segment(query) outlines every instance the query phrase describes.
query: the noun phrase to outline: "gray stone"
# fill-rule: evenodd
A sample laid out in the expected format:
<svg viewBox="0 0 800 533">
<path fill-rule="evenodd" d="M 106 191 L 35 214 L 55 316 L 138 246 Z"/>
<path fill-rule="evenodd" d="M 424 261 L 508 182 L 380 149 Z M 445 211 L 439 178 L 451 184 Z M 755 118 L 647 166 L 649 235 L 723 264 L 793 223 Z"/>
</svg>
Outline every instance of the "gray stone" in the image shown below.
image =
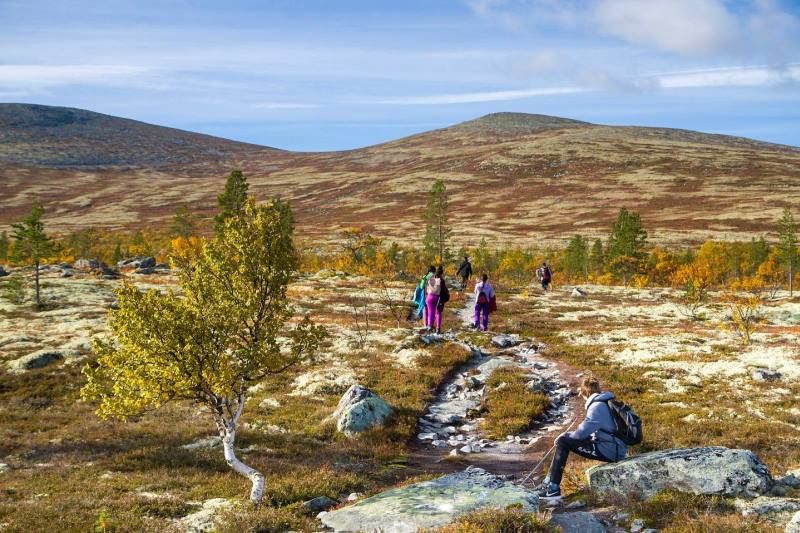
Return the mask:
<svg viewBox="0 0 800 533">
<path fill-rule="evenodd" d="M 737 510 L 744 516 L 783 515 L 788 515 L 795 512 L 800 511 L 800 499 L 793 498 L 771 497 L 765 497 L 761 496 L 752 500 L 744 500 L 738 499 L 733 503 Z"/>
<path fill-rule="evenodd" d="M 206 533 L 215 530 L 215 515 L 220 511 L 231 507 L 232 503 L 222 498 L 215 498 L 203 502 L 201 510 L 181 518 L 179 522 L 183 529 L 187 533 Z"/>
<path fill-rule="evenodd" d="M 516 336 L 505 334 L 500 334 L 492 337 L 491 342 L 494 346 L 501 348 L 509 348 L 515 346 L 521 342 Z"/>
<path fill-rule="evenodd" d="M 324 525 L 338 532 L 371 531 L 381 531 L 385 533 L 403 533 L 440 527 L 452 522 L 462 515 L 483 508 L 501 508 L 520 503 L 527 512 L 537 511 L 538 499 L 535 492 L 512 483 L 478 468 L 469 467 L 465 471 L 387 491 L 363 500 L 351 506 L 323 513 L 318 516 Z"/>
<path fill-rule="evenodd" d="M 630 529 L 630 533 L 641 533 L 645 528 L 645 524 L 644 520 L 640 519 L 635 519 L 631 525 Z"/>
<path fill-rule="evenodd" d="M 785 528 L 785 533 L 800 533 L 800 511 L 796 512 L 789 522 L 787 524 Z"/>
<path fill-rule="evenodd" d="M 429 440 L 432 441 L 434 440 L 439 436 L 435 433 L 431 432 L 427 432 L 425 433 L 421 433 L 417 435 L 417 439 L 421 441 Z"/>
<path fill-rule="evenodd" d="M 303 507 L 310 513 L 315 515 L 321 512 L 326 511 L 339 504 L 338 502 L 326 496 L 320 496 L 304 502 Z"/>
<path fill-rule="evenodd" d="M 354 493 L 349 494 L 347 498 L 346 499 L 347 502 L 354 502 L 360 499 L 364 496 L 363 493 L 354 492 Z"/>
<path fill-rule="evenodd" d="M 140 268 L 135 269 L 134 274 L 143 275 L 147 275 L 154 274 L 155 272 L 155 268 L 151 267 L 140 267 Z"/>
<path fill-rule="evenodd" d="M 770 490 L 773 482 L 767 467 L 749 450 L 731 449 L 720 447 L 704 447 L 702 448 L 673 449 L 637 455 L 616 463 L 606 464 L 590 468 L 587 473 L 590 491 L 601 497 L 612 496 L 626 498 L 631 496 L 648 497 L 662 490 L 671 490 L 694 494 L 716 494 L 726 496 L 757 496 Z"/>
<path fill-rule="evenodd" d="M 800 488 L 800 469 L 792 471 L 786 473 L 788 474 L 776 479 L 775 480 L 776 485 L 782 485 L 789 488 Z"/>
<path fill-rule="evenodd" d="M 82 259 L 75 260 L 74 267 L 75 269 L 81 271 L 96 271 L 101 269 L 102 263 L 97 259 Z"/>
<path fill-rule="evenodd" d="M 586 296 L 586 292 L 578 287 L 574 287 L 571 293 L 572 298 L 573 297 L 584 297 Z"/>
<path fill-rule="evenodd" d="M 778 380 L 782 377 L 782 373 L 772 370 L 760 368 L 751 370 L 751 376 L 753 380 L 761 382 L 770 382 Z"/>
<path fill-rule="evenodd" d="M 593 514 L 586 512 L 579 511 L 552 515 L 550 522 L 551 524 L 560 527 L 563 533 L 606 533 L 606 528 Z"/>
<path fill-rule="evenodd" d="M 154 257 L 136 257 L 122 260 L 117 263 L 117 268 L 132 268 L 136 269 L 147 268 L 152 268 L 156 267 L 156 261 Z"/>
<path fill-rule="evenodd" d="M 343 395 L 333 415 L 337 423 L 337 430 L 349 436 L 356 434 L 377 426 L 383 425 L 393 412 L 391 407 L 381 398 L 359 384 L 353 384 Z"/>
<path fill-rule="evenodd" d="M 7 271 L 1 266 L 0 267 L 0 277 L 2 277 L 10 275 L 11 274 Z"/>
<path fill-rule="evenodd" d="M 7 363 L 8 371 L 13 374 L 20 374 L 36 368 L 41 368 L 49 365 L 63 358 L 62 353 L 51 349 L 43 349 L 26 355 Z"/>
<path fill-rule="evenodd" d="M 194 450 L 211 449 L 223 446 L 222 445 L 222 439 L 218 436 L 211 436 L 203 438 L 188 444 L 181 446 L 183 448 L 189 450 Z"/>
</svg>

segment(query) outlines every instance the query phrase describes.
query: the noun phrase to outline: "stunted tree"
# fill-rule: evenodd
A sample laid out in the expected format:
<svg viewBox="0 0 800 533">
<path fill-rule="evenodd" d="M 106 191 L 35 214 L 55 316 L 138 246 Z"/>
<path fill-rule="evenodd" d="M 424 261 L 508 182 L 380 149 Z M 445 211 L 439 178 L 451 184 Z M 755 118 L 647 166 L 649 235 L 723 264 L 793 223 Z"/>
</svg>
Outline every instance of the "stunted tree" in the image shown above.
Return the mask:
<svg viewBox="0 0 800 533">
<path fill-rule="evenodd" d="M 442 180 L 436 180 L 432 185 L 429 193 L 424 218 L 426 225 L 426 230 L 423 242 L 423 248 L 427 257 L 432 259 L 438 256 L 439 265 L 444 263 L 446 244 L 452 232 L 448 222 L 448 204 L 446 188 Z"/>
<path fill-rule="evenodd" d="M 234 447 L 237 429 L 247 398 L 249 385 L 304 362 L 315 350 L 326 332 L 306 318 L 292 329 L 285 326 L 292 313 L 287 297 L 287 285 L 295 273 L 297 260 L 292 240 L 293 222 L 289 205 L 278 200 L 259 207 L 250 198 L 241 214 L 227 219 L 219 234 L 211 240 L 198 239 L 198 246 L 184 247 L 172 260 L 177 269 L 180 292 L 142 291 L 130 284 L 123 284 L 117 292 L 118 308 L 111 310 L 109 322 L 110 336 L 93 342 L 96 363 L 83 368 L 88 381 L 82 391 L 83 399 L 100 402 L 96 413 L 103 418 L 129 419 L 176 399 L 193 402 L 206 408 L 222 440 L 225 460 L 231 468 L 252 481 L 250 498 L 255 504 L 261 501 L 264 489 L 264 475 L 237 459 Z M 290 339 L 285 347 L 277 341 L 279 333 Z"/>
<path fill-rule="evenodd" d="M 788 273 L 790 297 L 793 295 L 793 283 L 794 273 L 797 263 L 797 227 L 793 216 L 789 208 L 784 208 L 783 214 L 779 222 L 779 229 L 778 233 L 779 237 L 778 249 L 782 260 Z"/>
<path fill-rule="evenodd" d="M 41 308 L 40 289 L 40 278 L 39 269 L 41 260 L 51 253 L 53 246 L 52 242 L 45 232 L 42 220 L 44 209 L 38 201 L 32 208 L 31 213 L 24 218 L 20 223 L 12 224 L 13 234 L 15 241 L 14 251 L 16 259 L 32 261 L 34 269 L 35 291 L 35 303 L 37 308 Z"/>
<path fill-rule="evenodd" d="M 184 203 L 176 211 L 170 231 L 171 236 L 176 237 L 187 238 L 195 234 L 195 217 L 191 212 L 188 205 Z"/>
<path fill-rule="evenodd" d="M 7 232 L 3 231 L 0 235 L 0 261 L 6 261 L 9 255 L 10 241 Z"/>
<path fill-rule="evenodd" d="M 350 255 L 354 265 L 358 265 L 363 261 L 368 250 L 377 248 L 381 244 L 381 240 L 373 236 L 360 228 L 344 228 L 339 234 L 342 240 L 341 245 L 343 249 Z"/>
<path fill-rule="evenodd" d="M 644 250 L 646 243 L 647 233 L 642 226 L 639 214 L 622 208 L 612 228 L 607 247 L 607 258 L 609 266 L 613 272 L 622 278 L 626 287 L 630 277 L 638 271 L 645 256 Z"/>
<path fill-rule="evenodd" d="M 226 181 L 223 192 L 218 197 L 219 214 L 215 216 L 213 221 L 215 233 L 221 233 L 224 228 L 226 220 L 231 217 L 240 214 L 244 209 L 247 202 L 249 185 L 241 170 L 236 169 L 231 171 Z"/>
<path fill-rule="evenodd" d="M 565 251 L 564 268 L 570 276 L 579 276 L 588 277 L 589 253 L 587 239 L 580 235 L 576 234 L 571 238 Z"/>
<path fill-rule="evenodd" d="M 604 267 L 604 252 L 602 242 L 600 239 L 596 239 L 591 249 L 588 260 L 589 262 L 589 271 L 595 274 L 602 274 Z"/>
</svg>

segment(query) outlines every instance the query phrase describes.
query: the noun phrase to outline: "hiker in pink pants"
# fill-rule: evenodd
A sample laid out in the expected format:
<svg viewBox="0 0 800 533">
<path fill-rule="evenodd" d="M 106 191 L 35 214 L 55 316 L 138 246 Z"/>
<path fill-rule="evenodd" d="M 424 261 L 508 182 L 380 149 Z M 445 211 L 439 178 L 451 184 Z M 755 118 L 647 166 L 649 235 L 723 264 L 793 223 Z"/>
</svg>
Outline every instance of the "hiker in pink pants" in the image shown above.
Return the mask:
<svg viewBox="0 0 800 533">
<path fill-rule="evenodd" d="M 436 333 L 441 333 L 442 311 L 439 304 L 444 284 L 443 268 L 439 266 L 435 275 L 429 278 L 426 284 L 426 291 L 427 325 L 428 329 L 436 329 Z"/>
</svg>

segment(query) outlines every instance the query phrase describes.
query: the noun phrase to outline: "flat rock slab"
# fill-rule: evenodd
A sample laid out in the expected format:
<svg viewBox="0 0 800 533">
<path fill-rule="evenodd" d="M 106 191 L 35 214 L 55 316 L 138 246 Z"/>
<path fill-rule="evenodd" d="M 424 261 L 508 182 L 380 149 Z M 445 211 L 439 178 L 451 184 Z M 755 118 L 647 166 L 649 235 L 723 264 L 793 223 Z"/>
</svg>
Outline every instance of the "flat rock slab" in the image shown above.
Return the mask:
<svg viewBox="0 0 800 533">
<path fill-rule="evenodd" d="M 45 367 L 63 358 L 63 353 L 50 349 L 45 349 L 34 352 L 9 362 L 7 366 L 9 372 L 13 374 L 20 374 L 32 369 Z"/>
<path fill-rule="evenodd" d="M 800 511 L 794 514 L 794 515 L 785 528 L 785 533 L 800 533 Z"/>
<path fill-rule="evenodd" d="M 487 507 L 502 508 L 519 503 L 528 511 L 538 510 L 538 498 L 535 492 L 510 482 L 476 467 L 469 467 L 464 471 L 384 492 L 338 510 L 322 513 L 318 517 L 324 525 L 338 532 L 379 531 L 386 533 L 411 533 L 422 529 L 437 528 L 453 522 L 461 515 Z"/>
<path fill-rule="evenodd" d="M 731 496 L 744 496 L 751 497 L 766 493 L 771 487 L 773 482 L 767 467 L 749 450 L 720 447 L 703 447 L 699 448 L 673 449 L 637 455 L 619 462 L 594 467 L 586 471 L 590 490 L 600 497 L 649 497 L 663 490 L 673 490 L 686 493 Z"/>
<path fill-rule="evenodd" d="M 550 524 L 560 527 L 563 533 L 606 533 L 606 527 L 592 514 L 588 512 L 569 512 L 553 515 L 550 521 Z"/>
</svg>

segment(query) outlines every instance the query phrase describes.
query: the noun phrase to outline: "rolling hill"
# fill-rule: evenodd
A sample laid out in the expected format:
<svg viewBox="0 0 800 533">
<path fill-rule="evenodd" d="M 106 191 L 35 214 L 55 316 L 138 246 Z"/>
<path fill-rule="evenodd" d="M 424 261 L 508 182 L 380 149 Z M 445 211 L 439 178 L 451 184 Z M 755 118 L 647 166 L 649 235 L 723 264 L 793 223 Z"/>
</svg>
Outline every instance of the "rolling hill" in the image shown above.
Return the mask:
<svg viewBox="0 0 800 533">
<path fill-rule="evenodd" d="M 77 110 L 5 104 L 0 114 L 0 226 L 19 218 L 37 196 L 46 204 L 48 226 L 58 232 L 87 226 L 130 227 L 165 223 L 184 201 L 199 212 L 210 216 L 229 168 L 243 168 L 257 197 L 277 195 L 292 201 L 300 234 L 307 237 L 326 236 L 344 227 L 358 226 L 392 239 L 411 241 L 421 238 L 420 215 L 432 179 L 443 178 L 449 190 L 451 219 L 458 242 L 473 245 L 483 237 L 503 243 L 545 243 L 564 240 L 574 233 L 596 236 L 605 235 L 620 206 L 639 211 L 653 241 L 669 244 L 695 242 L 709 237 L 746 239 L 772 230 L 782 208 L 800 200 L 800 149 L 734 137 L 663 128 L 605 126 L 554 117 L 502 112 L 448 127 L 365 148 L 339 152 L 299 153 L 249 145 Z"/>
</svg>

